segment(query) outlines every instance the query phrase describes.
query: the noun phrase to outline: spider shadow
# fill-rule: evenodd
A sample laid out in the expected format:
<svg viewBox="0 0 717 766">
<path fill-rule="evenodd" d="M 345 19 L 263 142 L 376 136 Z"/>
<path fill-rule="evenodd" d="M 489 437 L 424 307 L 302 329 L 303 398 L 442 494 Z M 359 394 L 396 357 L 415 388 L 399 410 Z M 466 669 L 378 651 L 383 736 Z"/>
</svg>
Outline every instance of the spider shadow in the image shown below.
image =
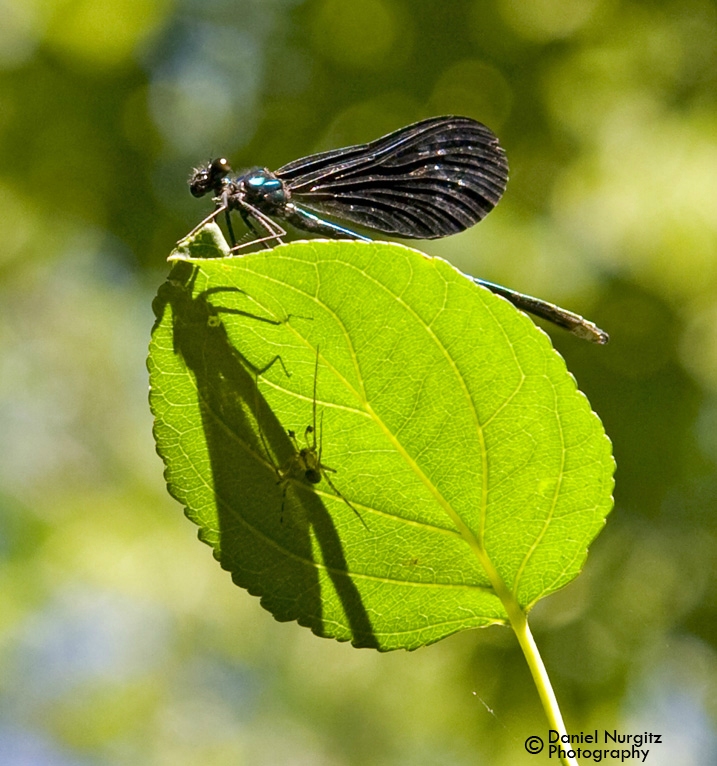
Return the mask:
<svg viewBox="0 0 717 766">
<path fill-rule="evenodd" d="M 296 620 L 319 635 L 325 635 L 319 564 L 328 574 L 342 606 L 355 647 L 379 647 L 359 591 L 350 577 L 341 539 L 329 513 L 318 495 L 309 490 L 294 491 L 294 507 L 300 506 L 300 512 L 292 514 L 291 523 L 281 523 L 282 489 L 262 439 L 267 442 L 274 455 L 289 456 L 296 450 L 287 433 L 257 389 L 257 376 L 279 360 L 266 360 L 266 367 L 256 368 L 231 342 L 221 317 L 229 313 L 276 326 L 286 322 L 257 316 L 228 305 L 227 293 L 242 293 L 238 288 L 212 288 L 195 294 L 194 285 L 199 268 L 188 262 L 176 261 L 166 283 L 160 289 L 153 306 L 159 324 L 168 306 L 172 311 L 174 353 L 181 357 L 195 382 L 206 453 L 188 443 L 187 452 L 198 449 L 194 456 L 197 474 L 203 470 L 200 462 L 207 459 L 219 524 L 211 524 L 211 509 L 202 509 L 201 488 L 193 498 L 192 489 L 175 490 L 174 495 L 186 508 L 186 515 L 200 526 L 199 538 L 213 547 L 215 557 L 238 585 L 261 597 L 261 604 L 280 621 Z M 312 547 L 312 532 L 321 551 L 321 562 L 316 562 Z"/>
</svg>

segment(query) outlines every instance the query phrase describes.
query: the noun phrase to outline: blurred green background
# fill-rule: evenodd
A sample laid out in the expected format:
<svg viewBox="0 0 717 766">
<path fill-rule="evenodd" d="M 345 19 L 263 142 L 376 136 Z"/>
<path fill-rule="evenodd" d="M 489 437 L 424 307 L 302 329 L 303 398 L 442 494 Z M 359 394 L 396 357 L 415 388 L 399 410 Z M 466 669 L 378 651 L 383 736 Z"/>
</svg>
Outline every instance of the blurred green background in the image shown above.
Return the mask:
<svg viewBox="0 0 717 766">
<path fill-rule="evenodd" d="M 211 207 L 190 197 L 185 182 L 193 165 L 222 154 L 237 168 L 258 164 L 273 168 L 314 151 L 366 140 L 426 116 L 455 112 L 480 119 L 500 135 L 511 163 L 511 180 L 502 203 L 478 228 L 425 248 L 470 272 L 582 312 L 612 334 L 604 349 L 549 331 L 612 438 L 618 464 L 616 506 L 577 581 L 533 610 L 532 625 L 571 731 L 607 728 L 663 734 L 648 759 L 652 765 L 717 763 L 717 569 L 717 10 L 709 0 L 638 1 L 603 0 L 4 0 L 0 5 L 0 204 L 5 242 L 0 249 L 0 756 L 1 765 L 188 764 L 437 765 L 538 763 L 522 749 L 525 738 L 548 728 L 527 669 L 510 629 L 493 628 L 457 636 L 417 652 L 382 655 L 317 638 L 295 624 L 279 624 L 222 572 L 166 490 L 151 436 L 145 357 L 152 320 L 150 301 L 167 272 L 167 252 Z"/>
</svg>

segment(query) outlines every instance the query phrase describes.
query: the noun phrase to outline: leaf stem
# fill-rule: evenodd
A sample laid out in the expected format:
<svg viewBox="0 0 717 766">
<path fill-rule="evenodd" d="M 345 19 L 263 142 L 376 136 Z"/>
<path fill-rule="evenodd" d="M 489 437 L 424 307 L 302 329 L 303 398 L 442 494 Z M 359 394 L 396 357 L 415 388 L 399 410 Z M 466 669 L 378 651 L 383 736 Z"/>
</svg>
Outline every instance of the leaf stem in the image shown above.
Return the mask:
<svg viewBox="0 0 717 766">
<path fill-rule="evenodd" d="M 517 607 L 515 618 L 509 611 L 511 623 L 529 667 L 551 729 L 555 730 L 561 735 L 567 734 L 559 706 L 543 661 L 529 627 L 526 614 Z M 576 758 L 560 757 L 561 762 L 567 766 L 579 766 Z"/>
<path fill-rule="evenodd" d="M 530 670 L 550 727 L 561 735 L 567 735 L 561 712 L 546 669 L 528 624 L 527 616 L 517 602 L 513 593 L 506 585 L 483 548 L 474 537 L 471 546 L 476 553 L 507 613 Z M 575 758 L 561 757 L 560 761 L 566 766 L 580 766 Z"/>
</svg>

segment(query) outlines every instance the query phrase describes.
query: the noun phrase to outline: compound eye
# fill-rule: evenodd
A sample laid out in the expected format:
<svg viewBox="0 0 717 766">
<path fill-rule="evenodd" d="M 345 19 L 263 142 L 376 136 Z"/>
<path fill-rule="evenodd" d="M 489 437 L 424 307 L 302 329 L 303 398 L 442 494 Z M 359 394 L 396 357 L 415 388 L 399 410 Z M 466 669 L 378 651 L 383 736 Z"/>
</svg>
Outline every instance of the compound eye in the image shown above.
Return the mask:
<svg viewBox="0 0 717 766">
<path fill-rule="evenodd" d="M 211 162 L 208 171 L 208 185 L 218 194 L 223 186 L 223 181 L 232 171 L 228 161 L 224 158 L 217 158 Z"/>
<path fill-rule="evenodd" d="M 231 167 L 227 159 L 223 158 L 217 158 L 210 163 L 209 172 L 212 186 L 216 186 L 224 177 L 232 173 Z"/>
</svg>

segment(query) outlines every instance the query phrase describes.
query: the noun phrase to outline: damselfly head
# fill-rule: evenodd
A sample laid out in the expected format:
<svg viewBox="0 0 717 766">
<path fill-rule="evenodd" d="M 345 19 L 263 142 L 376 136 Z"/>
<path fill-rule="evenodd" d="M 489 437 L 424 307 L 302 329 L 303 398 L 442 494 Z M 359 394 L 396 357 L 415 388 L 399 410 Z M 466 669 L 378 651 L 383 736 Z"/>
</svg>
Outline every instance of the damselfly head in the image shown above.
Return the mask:
<svg viewBox="0 0 717 766">
<path fill-rule="evenodd" d="M 220 194 L 229 176 L 233 172 L 229 163 L 225 158 L 219 158 L 212 160 L 208 165 L 195 168 L 189 180 L 189 185 L 191 194 L 196 197 L 201 197 L 213 191 L 216 196 Z"/>
</svg>

